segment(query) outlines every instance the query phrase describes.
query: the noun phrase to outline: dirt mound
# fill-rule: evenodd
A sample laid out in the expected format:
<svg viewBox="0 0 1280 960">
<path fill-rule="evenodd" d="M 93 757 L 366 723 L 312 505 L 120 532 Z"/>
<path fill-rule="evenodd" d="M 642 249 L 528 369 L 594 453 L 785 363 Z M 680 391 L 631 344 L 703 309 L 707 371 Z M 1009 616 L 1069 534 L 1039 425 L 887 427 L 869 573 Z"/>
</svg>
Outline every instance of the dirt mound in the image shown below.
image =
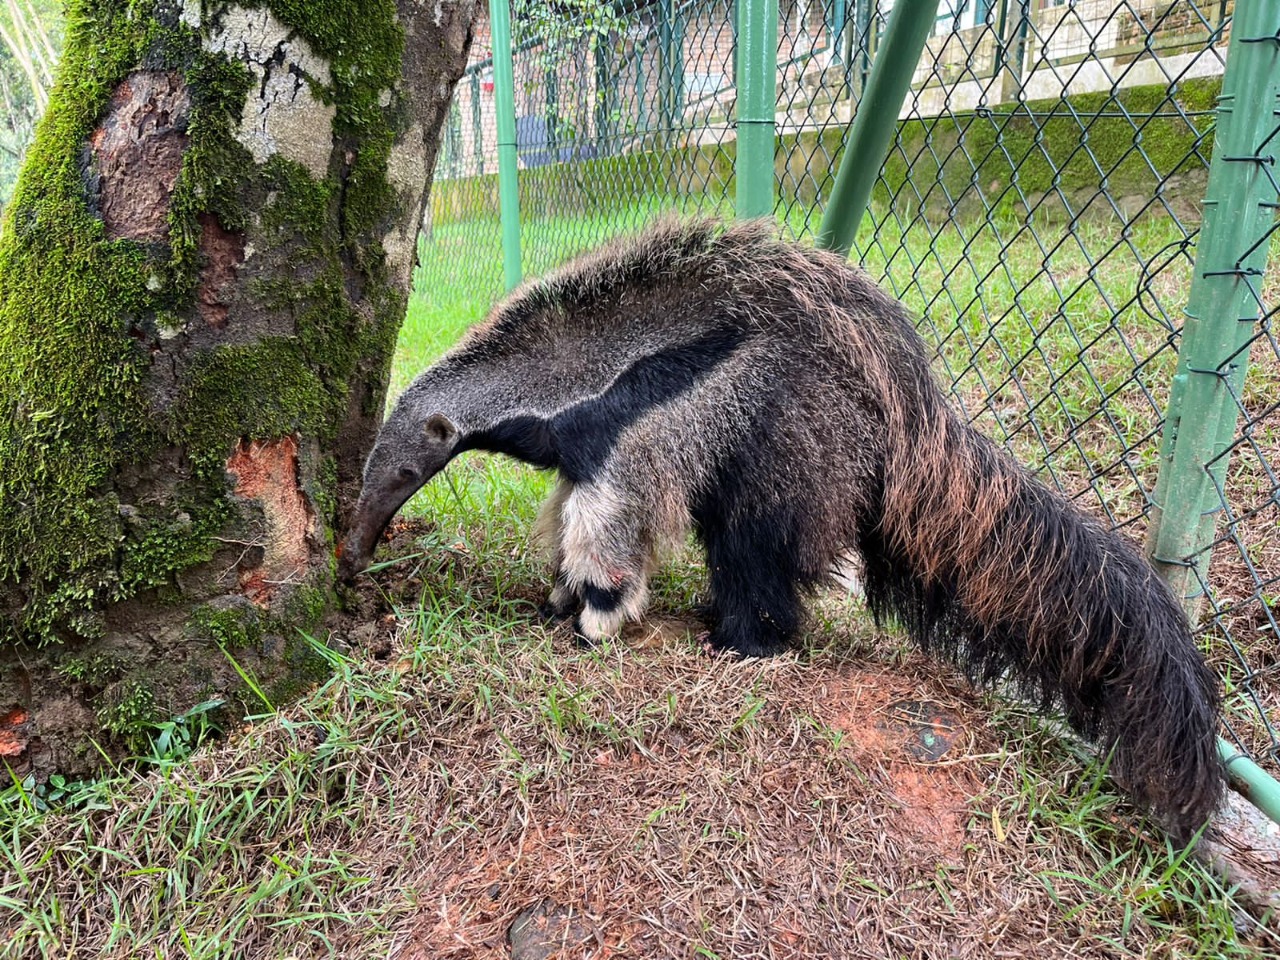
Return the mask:
<svg viewBox="0 0 1280 960">
<path fill-rule="evenodd" d="M 885 672 L 850 671 L 823 689 L 814 708 L 833 728 L 847 734 L 860 764 L 877 775 L 879 785 L 891 802 L 890 827 L 941 857 L 961 855 L 971 800 L 981 791 L 981 782 L 966 758 L 971 742 L 956 707 L 925 699 L 931 688 L 906 678 Z"/>
</svg>

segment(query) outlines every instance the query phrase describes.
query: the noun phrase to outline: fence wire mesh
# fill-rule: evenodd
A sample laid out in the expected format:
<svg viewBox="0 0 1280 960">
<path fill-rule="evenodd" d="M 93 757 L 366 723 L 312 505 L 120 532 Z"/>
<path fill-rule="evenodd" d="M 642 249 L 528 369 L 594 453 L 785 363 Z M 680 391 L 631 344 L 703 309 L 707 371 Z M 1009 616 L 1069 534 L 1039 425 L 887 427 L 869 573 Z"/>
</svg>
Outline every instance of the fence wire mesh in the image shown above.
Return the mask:
<svg viewBox="0 0 1280 960">
<path fill-rule="evenodd" d="M 920 317 L 920 330 L 937 348 L 937 371 L 963 413 L 1053 485 L 1142 544 L 1150 521 L 1163 427 L 1195 257 L 1234 2 L 1222 0 L 944 0 L 855 247 L 855 259 Z M 522 255 L 525 274 L 537 273 L 615 233 L 637 228 L 660 210 L 732 211 L 735 147 L 736 4 L 731 0 L 665 0 L 621 6 L 596 0 L 513 0 L 513 26 Z M 1279 282 L 1274 270 L 1249 279 L 1255 311 L 1250 342 L 1232 361 L 1250 369 L 1233 396 L 1239 423 L 1218 491 L 1220 520 L 1203 586 L 1207 599 L 1199 637 L 1226 682 L 1228 729 L 1249 754 L 1275 771 L 1280 760 L 1280 674 L 1276 605 L 1280 590 L 1280 352 L 1275 323 Z M 846 126 L 854 113 L 892 5 L 888 0 L 783 0 L 779 14 L 775 169 L 778 219 L 796 238 L 812 235 L 832 184 Z M 492 63 L 481 22 L 475 60 L 458 86 L 436 172 L 418 282 L 427 298 L 501 293 Z M 1273 227 L 1263 236 L 1241 238 L 1241 253 L 1271 244 Z M 1269 129 L 1257 153 L 1276 153 L 1280 129 Z"/>
</svg>

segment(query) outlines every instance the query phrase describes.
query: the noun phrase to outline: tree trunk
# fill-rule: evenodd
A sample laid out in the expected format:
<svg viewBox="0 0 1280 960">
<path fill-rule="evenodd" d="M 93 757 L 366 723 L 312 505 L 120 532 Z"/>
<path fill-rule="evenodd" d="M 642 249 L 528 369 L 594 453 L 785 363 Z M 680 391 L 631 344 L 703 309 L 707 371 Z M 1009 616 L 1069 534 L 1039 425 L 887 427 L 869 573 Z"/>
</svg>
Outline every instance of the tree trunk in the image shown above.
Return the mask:
<svg viewBox="0 0 1280 960">
<path fill-rule="evenodd" d="M 257 0 L 252 7 L 198 0 L 80 0 L 71 15 L 60 79 L 0 231 L 0 754 L 20 771 L 86 773 L 106 754 L 140 749 L 154 725 L 211 698 L 262 708 L 255 688 L 276 704 L 315 678 L 323 662 L 300 634 L 331 607 L 334 531 L 380 421 L 393 347 L 405 308 L 438 135 L 470 44 L 475 0 Z"/>
</svg>

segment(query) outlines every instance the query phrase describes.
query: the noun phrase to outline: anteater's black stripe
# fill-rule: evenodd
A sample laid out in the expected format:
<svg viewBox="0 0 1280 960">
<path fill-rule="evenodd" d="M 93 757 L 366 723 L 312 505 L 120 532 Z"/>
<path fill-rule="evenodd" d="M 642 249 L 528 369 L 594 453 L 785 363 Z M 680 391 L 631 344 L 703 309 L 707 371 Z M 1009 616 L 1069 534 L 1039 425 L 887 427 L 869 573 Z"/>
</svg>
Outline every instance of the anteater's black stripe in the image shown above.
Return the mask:
<svg viewBox="0 0 1280 960">
<path fill-rule="evenodd" d="M 506 454 L 539 467 L 557 467 L 570 482 L 590 481 L 608 458 L 622 433 L 655 407 L 687 392 L 733 354 L 746 338 L 742 329 L 719 329 L 686 343 L 638 359 L 600 396 L 580 402 L 548 419 L 530 415 L 515 416 L 468 437 L 462 447 Z"/>
<path fill-rule="evenodd" d="M 464 438 L 458 445 L 459 452 L 469 449 L 475 449 L 505 454 L 540 468 L 557 467 L 558 461 L 549 420 L 531 415 L 522 415 L 501 421 L 488 430 L 475 432 Z"/>
<path fill-rule="evenodd" d="M 588 582 L 583 584 L 582 595 L 587 605 L 602 613 L 612 612 L 621 604 L 624 593 L 623 588 L 619 587 L 611 588 L 602 588 Z"/>
</svg>

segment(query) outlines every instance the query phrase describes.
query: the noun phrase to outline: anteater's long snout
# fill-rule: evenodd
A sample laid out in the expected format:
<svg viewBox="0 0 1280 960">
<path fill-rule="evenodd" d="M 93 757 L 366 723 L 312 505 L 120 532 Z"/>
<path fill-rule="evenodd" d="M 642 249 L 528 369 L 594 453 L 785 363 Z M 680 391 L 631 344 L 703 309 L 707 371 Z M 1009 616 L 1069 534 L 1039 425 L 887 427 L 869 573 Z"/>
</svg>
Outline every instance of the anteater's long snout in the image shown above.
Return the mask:
<svg viewBox="0 0 1280 960">
<path fill-rule="evenodd" d="M 428 472 L 406 467 L 397 471 L 393 480 L 381 482 L 366 482 L 349 521 L 346 535 L 338 549 L 338 580 L 350 584 L 369 567 L 379 541 L 390 522 L 404 505 L 437 470 Z"/>
<path fill-rule="evenodd" d="M 350 584 L 370 565 L 377 542 L 390 520 L 390 514 L 378 521 L 362 500 L 354 513 L 347 534 L 338 547 L 338 560 L 337 575 L 340 582 Z"/>
</svg>

